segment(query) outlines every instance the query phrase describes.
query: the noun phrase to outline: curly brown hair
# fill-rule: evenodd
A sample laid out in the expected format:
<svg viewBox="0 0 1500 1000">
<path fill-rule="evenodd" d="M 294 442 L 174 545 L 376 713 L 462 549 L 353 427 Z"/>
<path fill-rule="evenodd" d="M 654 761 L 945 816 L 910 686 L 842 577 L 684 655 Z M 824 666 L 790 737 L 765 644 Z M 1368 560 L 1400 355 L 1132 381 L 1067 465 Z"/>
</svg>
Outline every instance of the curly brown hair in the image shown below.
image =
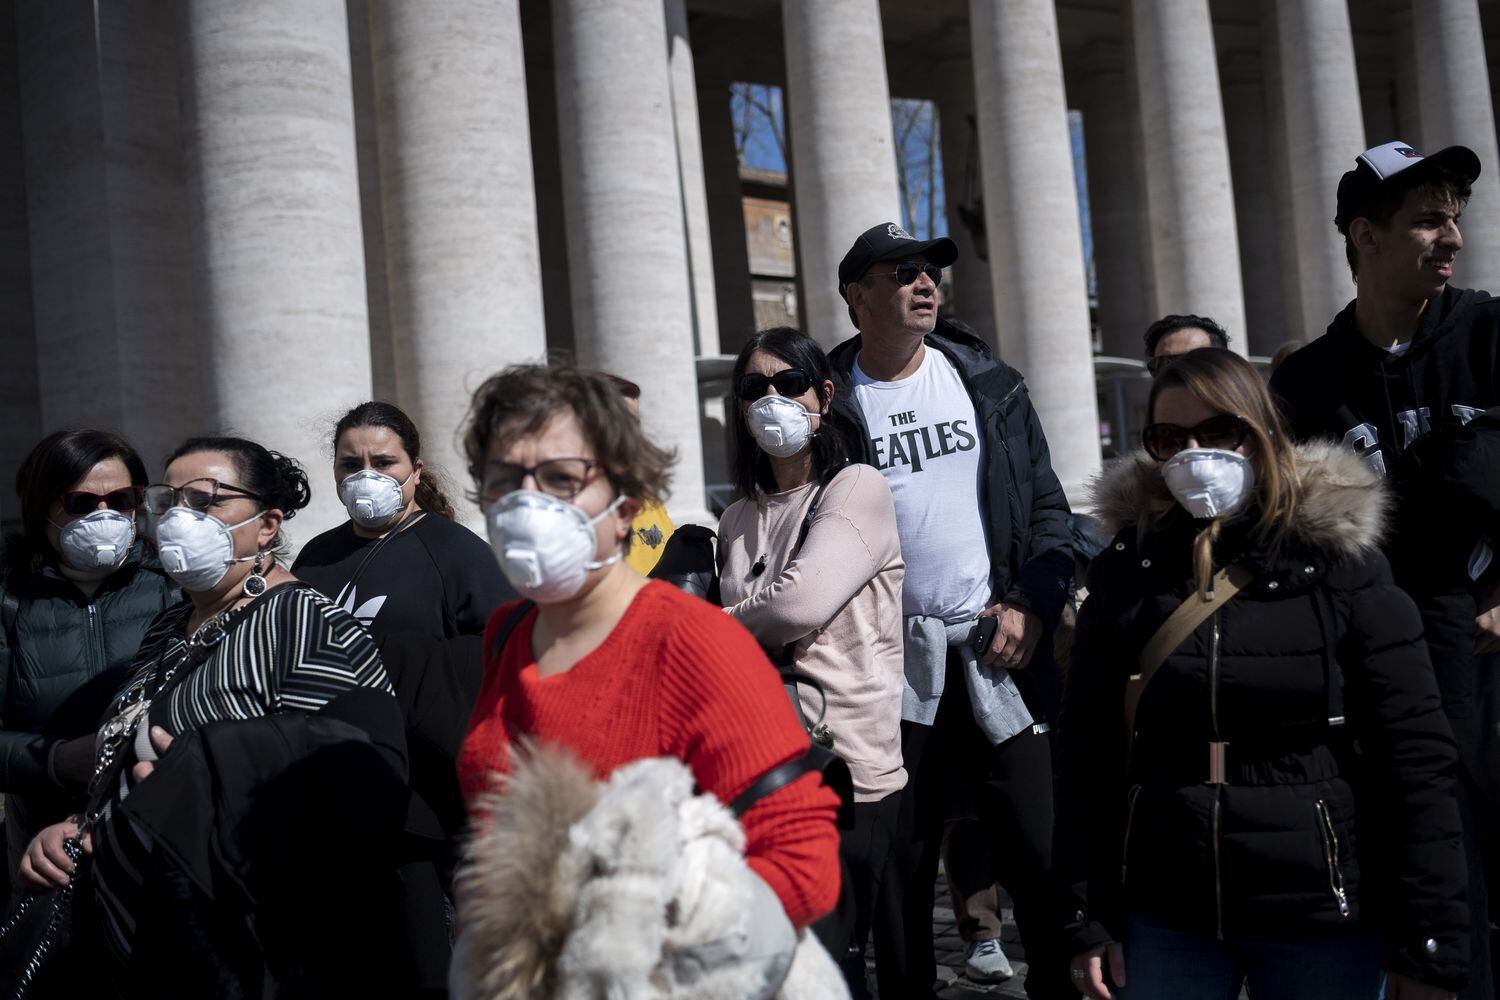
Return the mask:
<svg viewBox="0 0 1500 1000">
<path fill-rule="evenodd" d="M 493 442 L 539 433 L 554 416 L 566 410 L 573 413 L 597 460 L 616 489 L 626 497 L 643 502 L 666 498 L 675 453 L 661 448 L 648 440 L 639 422 L 629 409 L 617 383 L 604 373 L 569 365 L 513 365 L 486 379 L 473 396 L 464 431 L 464 448 L 474 486 L 471 496 L 477 503 L 484 463 Z"/>
</svg>

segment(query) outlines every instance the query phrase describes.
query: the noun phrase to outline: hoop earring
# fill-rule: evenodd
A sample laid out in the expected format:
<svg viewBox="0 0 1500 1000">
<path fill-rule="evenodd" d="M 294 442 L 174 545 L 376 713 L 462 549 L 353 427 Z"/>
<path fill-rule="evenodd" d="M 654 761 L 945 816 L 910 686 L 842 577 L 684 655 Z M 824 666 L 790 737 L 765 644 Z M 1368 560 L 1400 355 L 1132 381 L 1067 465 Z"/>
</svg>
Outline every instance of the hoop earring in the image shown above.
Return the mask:
<svg viewBox="0 0 1500 1000">
<path fill-rule="evenodd" d="M 266 592 L 268 584 L 264 575 L 265 552 L 261 552 L 258 556 L 250 574 L 246 578 L 243 585 L 243 594 L 252 599 L 257 598 Z"/>
</svg>

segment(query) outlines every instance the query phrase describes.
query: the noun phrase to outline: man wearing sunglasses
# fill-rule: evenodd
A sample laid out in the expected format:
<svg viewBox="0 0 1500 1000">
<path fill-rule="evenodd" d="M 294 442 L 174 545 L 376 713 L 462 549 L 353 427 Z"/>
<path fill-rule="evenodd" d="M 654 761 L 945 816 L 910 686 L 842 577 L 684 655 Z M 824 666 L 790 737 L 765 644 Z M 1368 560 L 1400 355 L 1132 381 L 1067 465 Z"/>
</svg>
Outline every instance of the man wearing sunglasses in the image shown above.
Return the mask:
<svg viewBox="0 0 1500 1000">
<path fill-rule="evenodd" d="M 876 918 L 876 972 L 881 996 L 931 997 L 935 978 L 931 933 L 935 876 L 946 820 L 977 816 L 982 830 L 978 858 L 950 859 L 971 972 L 1007 974 L 996 913 L 982 911 L 997 875 L 1013 899 L 1030 966 L 1026 990 L 1031 998 L 1073 996 L 1063 957 L 1048 933 L 1046 910 L 1052 829 L 1051 726 L 1060 702 L 1061 683 L 1049 640 L 1068 594 L 1073 566 L 1067 502 L 1051 465 L 1045 437 L 1020 376 L 965 327 L 939 317 L 941 271 L 956 260 L 957 247 L 947 236 L 920 242 L 892 222 L 862 232 L 839 266 L 840 289 L 859 334 L 831 352 L 836 384 L 830 423 L 848 434 L 853 454 L 882 470 L 892 491 L 906 572 L 902 601 L 907 633 L 902 732 L 910 831 L 899 862 L 884 878 Z M 976 640 L 975 618 L 994 620 L 993 639 Z"/>
<path fill-rule="evenodd" d="M 1397 582 L 1419 606 L 1443 704 L 1458 744 L 1461 772 L 1459 799 L 1470 878 L 1471 947 L 1469 996 L 1493 996 L 1482 845 L 1500 840 L 1500 576 L 1500 500 L 1495 463 L 1472 461 L 1477 450 L 1500 435 L 1500 301 L 1486 292 L 1451 287 L 1452 270 L 1464 242 L 1458 223 L 1481 167 L 1474 151 L 1454 145 L 1425 157 L 1406 143 L 1393 141 L 1363 151 L 1337 185 L 1335 220 L 1355 282 L 1355 298 L 1330 324 L 1325 334 L 1286 359 L 1271 379 L 1297 438 L 1331 437 L 1360 452 L 1375 470 L 1387 474 L 1400 506 L 1387 550 Z"/>
</svg>

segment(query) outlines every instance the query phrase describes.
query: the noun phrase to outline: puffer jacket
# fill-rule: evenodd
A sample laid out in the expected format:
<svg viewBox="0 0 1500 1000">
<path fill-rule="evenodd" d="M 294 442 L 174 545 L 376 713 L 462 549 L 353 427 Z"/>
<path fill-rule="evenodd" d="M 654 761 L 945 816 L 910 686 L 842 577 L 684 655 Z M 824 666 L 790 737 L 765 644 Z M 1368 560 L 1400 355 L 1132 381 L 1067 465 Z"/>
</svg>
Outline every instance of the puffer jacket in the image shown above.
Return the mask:
<svg viewBox="0 0 1500 1000">
<path fill-rule="evenodd" d="M 154 559 L 146 555 L 143 543 L 137 541 L 122 566 L 103 581 L 90 599 L 48 561 L 36 566 L 15 553 L 22 546 L 14 545 L 0 577 L 0 601 L 14 601 L 14 620 L 7 610 L 5 627 L 0 627 L 0 790 L 8 794 L 6 821 L 10 841 L 24 844 L 32 833 L 81 804 L 82 790 L 71 796 L 48 777 L 48 758 L 53 743 L 92 733 L 125 678 L 148 624 L 175 600 L 176 590 Z"/>
<path fill-rule="evenodd" d="M 1384 967 L 1453 990 L 1464 984 L 1468 952 L 1465 874 L 1454 789 L 1455 755 L 1414 605 L 1395 585 L 1378 546 L 1389 502 L 1380 479 L 1358 457 L 1327 442 L 1299 447 L 1296 458 L 1302 498 L 1279 548 L 1252 538 L 1253 513 L 1228 524 L 1215 550 L 1215 566 L 1241 562 L 1255 577 L 1170 654 L 1141 697 L 1127 773 L 1123 706 L 1127 681 L 1152 634 L 1193 590 L 1192 547 L 1199 526 L 1173 502 L 1153 461 L 1141 454 L 1114 465 L 1097 482 L 1095 505 L 1115 539 L 1092 563 L 1058 735 L 1057 869 L 1063 898 L 1060 905 L 1073 955 L 1121 936 L 1125 908 L 1145 911 L 1171 924 L 1220 936 L 1313 937 L 1374 928 L 1384 936 Z M 1226 783 L 1208 784 L 1209 742 L 1226 742 Z"/>
</svg>

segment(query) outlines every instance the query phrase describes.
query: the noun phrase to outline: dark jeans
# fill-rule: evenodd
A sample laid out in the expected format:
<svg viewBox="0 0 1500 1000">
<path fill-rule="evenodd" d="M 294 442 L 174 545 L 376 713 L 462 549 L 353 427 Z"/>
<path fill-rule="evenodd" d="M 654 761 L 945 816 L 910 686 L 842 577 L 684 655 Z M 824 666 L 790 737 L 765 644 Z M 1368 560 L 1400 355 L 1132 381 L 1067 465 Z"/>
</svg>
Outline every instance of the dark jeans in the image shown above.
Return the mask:
<svg viewBox="0 0 1500 1000">
<path fill-rule="evenodd" d="M 877 983 L 884 999 L 932 997 L 936 973 L 932 936 L 935 883 L 945 823 L 972 810 L 983 830 L 991 853 L 981 872 L 955 871 L 948 875 L 971 892 L 996 878 L 1014 900 L 1016 920 L 1028 962 L 1027 996 L 1071 1000 L 1077 996 L 1049 912 L 1053 801 L 1051 736 L 1027 731 L 992 747 L 974 722 L 963 677 L 951 659 L 943 697 L 931 728 L 903 722 L 903 754 L 910 781 L 903 817 L 905 825 L 877 903 L 875 935 Z"/>
</svg>

